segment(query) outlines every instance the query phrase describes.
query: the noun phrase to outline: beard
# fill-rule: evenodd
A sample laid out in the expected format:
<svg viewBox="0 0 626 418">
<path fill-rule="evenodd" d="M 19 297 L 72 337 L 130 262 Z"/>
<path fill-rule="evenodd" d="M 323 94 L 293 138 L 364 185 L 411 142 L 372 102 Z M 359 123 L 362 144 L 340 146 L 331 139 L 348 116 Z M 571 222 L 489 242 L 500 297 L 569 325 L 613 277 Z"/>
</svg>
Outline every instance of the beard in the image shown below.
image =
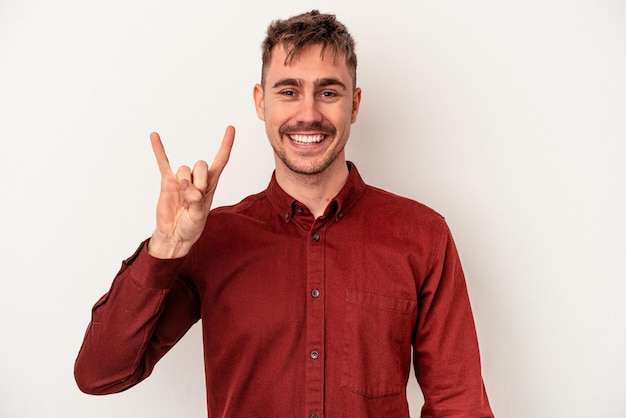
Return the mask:
<svg viewBox="0 0 626 418">
<path fill-rule="evenodd" d="M 343 151 L 344 147 L 333 150 L 333 154 L 323 154 L 316 158 L 289 157 L 284 150 L 277 149 L 277 147 L 273 146 L 275 154 L 289 170 L 297 174 L 304 175 L 317 175 L 322 173 L 332 165 Z M 283 137 L 296 133 L 322 133 L 327 137 L 324 141 L 331 139 L 336 135 L 337 131 L 333 125 L 315 122 L 308 124 L 282 125 L 279 129 L 279 134 Z"/>
<path fill-rule="evenodd" d="M 288 157 L 284 152 L 277 150 L 274 146 L 274 153 L 291 172 L 301 175 L 308 175 L 312 176 L 321 174 L 325 171 L 336 161 L 343 151 L 344 147 L 335 150 L 333 154 L 322 156 L 313 161 L 302 161 L 301 159 Z"/>
</svg>

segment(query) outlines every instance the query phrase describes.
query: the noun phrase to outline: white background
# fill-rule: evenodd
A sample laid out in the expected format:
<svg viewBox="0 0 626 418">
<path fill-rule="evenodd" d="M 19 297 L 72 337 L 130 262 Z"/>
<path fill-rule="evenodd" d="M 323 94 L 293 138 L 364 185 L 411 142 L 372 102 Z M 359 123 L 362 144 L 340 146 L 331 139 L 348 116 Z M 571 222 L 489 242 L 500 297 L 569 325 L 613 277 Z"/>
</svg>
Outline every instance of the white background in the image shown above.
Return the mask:
<svg viewBox="0 0 626 418">
<path fill-rule="evenodd" d="M 0 223 L 0 417 L 201 417 L 206 414 L 200 332 L 197 325 L 141 385 L 117 396 L 97 397 L 80 394 L 73 380 L 73 365 L 94 301 L 107 290 L 121 263 L 152 230 L 159 178 L 148 140 L 149 131 L 160 131 L 174 166 L 212 158 L 227 123 L 236 125 L 238 133 L 230 163 L 223 176 L 215 203 L 232 203 L 267 186 L 273 165 L 271 150 L 252 104 L 252 87 L 260 75 L 260 44 L 269 21 L 315 8 L 337 14 L 357 38 L 363 105 L 347 151 L 367 182 L 424 202 L 446 216 L 455 236 L 465 268 L 480 339 L 485 381 L 496 416 L 525 418 L 626 417 L 626 302 L 626 2 L 617 0 L 337 1 L 168 1 L 0 0 L 0 172 L 2 200 Z M 414 381 L 409 388 L 413 416 L 417 416 L 421 401 Z"/>
</svg>

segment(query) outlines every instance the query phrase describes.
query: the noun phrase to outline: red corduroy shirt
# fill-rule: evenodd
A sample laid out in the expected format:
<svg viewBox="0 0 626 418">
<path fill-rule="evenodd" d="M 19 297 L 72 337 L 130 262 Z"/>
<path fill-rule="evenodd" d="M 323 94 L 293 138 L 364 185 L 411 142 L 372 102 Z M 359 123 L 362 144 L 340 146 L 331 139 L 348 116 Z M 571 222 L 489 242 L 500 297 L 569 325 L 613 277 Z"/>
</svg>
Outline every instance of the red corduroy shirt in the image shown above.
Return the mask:
<svg viewBox="0 0 626 418">
<path fill-rule="evenodd" d="M 477 338 L 464 277 L 451 235 L 443 218 L 422 204 L 366 185 L 352 163 L 348 182 L 318 219 L 281 189 L 273 176 L 267 189 L 235 205 L 212 210 L 203 235 L 184 259 L 158 260 L 148 254 L 145 243 L 123 265 L 109 292 L 97 302 L 75 366 L 75 378 L 83 392 L 103 394 L 125 390 L 148 376 L 159 359 L 201 318 L 202 322 L 208 413 L 210 417 L 378 417 L 401 418 L 410 416 L 405 391 L 413 354 L 417 378 L 425 398 L 422 417 L 492 417 L 482 380 Z"/>
</svg>

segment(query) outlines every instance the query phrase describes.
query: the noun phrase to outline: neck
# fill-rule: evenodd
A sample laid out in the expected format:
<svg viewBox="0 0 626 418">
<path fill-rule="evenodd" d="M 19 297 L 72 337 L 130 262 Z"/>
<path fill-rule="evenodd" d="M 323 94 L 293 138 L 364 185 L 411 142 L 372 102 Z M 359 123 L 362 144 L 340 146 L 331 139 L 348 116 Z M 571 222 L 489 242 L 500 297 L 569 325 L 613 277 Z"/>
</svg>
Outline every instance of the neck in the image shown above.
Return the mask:
<svg viewBox="0 0 626 418">
<path fill-rule="evenodd" d="M 322 216 L 329 203 L 339 192 L 346 183 L 349 173 L 345 159 L 339 158 L 333 164 L 321 173 L 315 174 L 300 174 L 292 171 L 282 164 L 276 164 L 276 179 L 281 188 L 288 194 L 303 204 L 311 211 L 315 218 Z"/>
</svg>

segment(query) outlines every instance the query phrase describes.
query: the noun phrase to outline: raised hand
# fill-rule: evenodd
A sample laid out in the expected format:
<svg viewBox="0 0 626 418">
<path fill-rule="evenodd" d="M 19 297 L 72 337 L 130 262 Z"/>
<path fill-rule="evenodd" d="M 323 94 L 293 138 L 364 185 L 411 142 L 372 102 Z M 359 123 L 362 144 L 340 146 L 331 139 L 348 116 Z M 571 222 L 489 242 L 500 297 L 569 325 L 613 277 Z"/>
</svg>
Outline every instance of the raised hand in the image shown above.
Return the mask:
<svg viewBox="0 0 626 418">
<path fill-rule="evenodd" d="M 181 257 L 187 254 L 192 246 L 198 239 L 204 229 L 219 178 L 229 158 L 234 141 L 235 131 L 234 127 L 228 125 L 220 147 L 210 168 L 204 160 L 197 161 L 192 169 L 186 166 L 181 166 L 175 174 L 171 168 L 161 140 L 157 133 L 151 133 L 150 138 L 153 151 L 157 161 L 161 176 L 161 187 L 157 207 L 157 225 L 148 246 L 149 253 L 158 258 L 174 258 Z"/>
</svg>

